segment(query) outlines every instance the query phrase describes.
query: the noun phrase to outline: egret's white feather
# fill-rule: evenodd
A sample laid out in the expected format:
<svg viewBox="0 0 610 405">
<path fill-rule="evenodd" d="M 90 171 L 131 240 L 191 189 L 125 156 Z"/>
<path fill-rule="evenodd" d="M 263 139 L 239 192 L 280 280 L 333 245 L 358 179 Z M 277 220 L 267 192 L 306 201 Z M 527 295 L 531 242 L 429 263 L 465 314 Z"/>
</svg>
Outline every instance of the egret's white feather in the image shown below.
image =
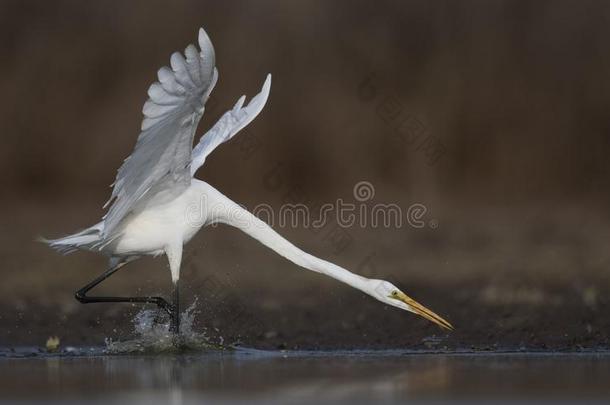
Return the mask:
<svg viewBox="0 0 610 405">
<path fill-rule="evenodd" d="M 101 236 L 101 232 L 103 228 L 103 221 L 79 232 L 61 238 L 49 240 L 41 237 L 41 241 L 48 244 L 53 249 L 63 254 L 68 254 L 80 250 L 89 250 L 100 241 Z"/>
<path fill-rule="evenodd" d="M 110 200 L 112 204 L 104 220 L 103 238 L 104 244 L 118 236 L 117 230 L 120 223 L 140 205 L 155 197 L 155 193 L 170 190 L 177 195 L 189 186 L 191 177 L 189 167 L 194 133 L 203 113 L 205 104 L 217 77 L 214 49 L 208 36 L 201 28 L 199 35 L 201 52 L 197 53 L 194 46 L 187 47 L 187 60 L 179 53 L 172 54 L 170 61 L 173 70 L 165 69 L 158 70 L 160 83 L 153 84 L 149 89 L 149 99 L 143 107 L 144 117 L 140 133 L 134 151 L 119 169 Z"/>
<path fill-rule="evenodd" d="M 166 92 L 168 96 L 170 95 L 177 96 L 176 100 L 180 100 L 179 96 L 183 95 L 185 91 L 184 87 L 179 84 L 176 80 L 172 70 L 165 66 L 158 70 L 158 78 L 161 85 L 165 93 L 158 93 L 159 95 L 155 97 L 163 98 Z M 156 83 L 151 86 L 151 88 L 156 85 Z M 149 92 L 149 96 L 153 97 L 150 93 Z"/>
<path fill-rule="evenodd" d="M 271 84 L 271 75 L 268 74 L 259 94 L 252 98 L 246 106 L 242 107 L 245 100 L 245 96 L 240 97 L 232 110 L 227 111 L 205 135 L 201 138 L 199 142 L 192 151 L 191 174 L 194 175 L 197 170 L 203 165 L 207 157 L 218 145 L 229 140 L 254 119 L 262 110 L 265 105 L 269 95 Z"/>
</svg>

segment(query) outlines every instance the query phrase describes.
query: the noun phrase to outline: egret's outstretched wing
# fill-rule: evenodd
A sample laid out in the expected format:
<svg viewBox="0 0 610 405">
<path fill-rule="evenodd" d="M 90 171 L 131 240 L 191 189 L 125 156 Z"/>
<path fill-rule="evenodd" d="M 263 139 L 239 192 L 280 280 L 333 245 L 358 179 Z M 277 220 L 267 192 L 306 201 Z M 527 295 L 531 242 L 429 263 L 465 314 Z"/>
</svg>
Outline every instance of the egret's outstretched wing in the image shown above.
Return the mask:
<svg viewBox="0 0 610 405">
<path fill-rule="evenodd" d="M 189 45 L 182 56 L 178 51 L 170 56 L 171 68 L 163 67 L 158 72 L 159 81 L 152 84 L 148 90 L 149 98 L 143 106 L 144 118 L 134 151 L 124 162 L 118 171 L 111 197 L 107 204 L 113 203 L 104 219 L 104 241 L 112 239 L 117 226 L 138 204 L 148 200 L 159 192 L 178 192 L 189 186 L 191 178 L 189 169 L 194 133 L 203 113 L 205 103 L 217 80 L 214 49 L 209 38 L 203 29 L 199 30 L 200 53 L 194 45 Z"/>
<path fill-rule="evenodd" d="M 271 83 L 271 74 L 268 74 L 259 94 L 252 98 L 246 106 L 242 107 L 245 100 L 245 96 L 240 97 L 233 109 L 226 112 L 209 131 L 204 134 L 201 139 L 192 152 L 191 175 L 194 175 L 197 170 L 203 165 L 207 156 L 220 144 L 226 142 L 252 121 L 262 110 L 266 103 L 270 91 Z"/>
</svg>

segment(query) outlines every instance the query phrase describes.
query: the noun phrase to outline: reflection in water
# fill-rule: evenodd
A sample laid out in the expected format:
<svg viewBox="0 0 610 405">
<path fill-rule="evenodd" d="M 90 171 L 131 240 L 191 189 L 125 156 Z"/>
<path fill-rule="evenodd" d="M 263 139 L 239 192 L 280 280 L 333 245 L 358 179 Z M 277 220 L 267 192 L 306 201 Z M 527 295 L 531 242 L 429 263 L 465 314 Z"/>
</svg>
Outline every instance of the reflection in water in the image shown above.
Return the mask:
<svg viewBox="0 0 610 405">
<path fill-rule="evenodd" d="M 243 400 L 268 402 L 308 402 L 314 399 L 330 402 L 364 402 L 377 401 L 396 402 L 408 399 L 427 400 L 536 400 L 565 401 L 581 399 L 601 400 L 610 397 L 610 356 L 605 354 L 559 355 L 438 355 L 406 354 L 398 352 L 300 353 L 239 350 L 233 352 L 211 352 L 194 355 L 58 357 L 24 358 L 8 358 L 0 361 L 0 384 L 3 400 L 26 399 L 33 400 L 84 401 L 103 403 L 129 401 L 152 403 L 192 403 L 206 399 L 236 402 Z"/>
</svg>

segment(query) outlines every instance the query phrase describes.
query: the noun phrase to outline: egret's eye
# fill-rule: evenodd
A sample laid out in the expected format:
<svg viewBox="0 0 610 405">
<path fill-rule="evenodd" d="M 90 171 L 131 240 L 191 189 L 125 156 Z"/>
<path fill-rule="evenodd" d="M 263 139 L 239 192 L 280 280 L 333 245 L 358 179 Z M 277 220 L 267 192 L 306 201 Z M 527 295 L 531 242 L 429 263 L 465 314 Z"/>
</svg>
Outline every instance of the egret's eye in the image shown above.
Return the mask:
<svg viewBox="0 0 610 405">
<path fill-rule="evenodd" d="M 393 297 L 394 297 L 398 296 L 398 292 L 397 290 L 393 290 L 391 294 Z"/>
</svg>

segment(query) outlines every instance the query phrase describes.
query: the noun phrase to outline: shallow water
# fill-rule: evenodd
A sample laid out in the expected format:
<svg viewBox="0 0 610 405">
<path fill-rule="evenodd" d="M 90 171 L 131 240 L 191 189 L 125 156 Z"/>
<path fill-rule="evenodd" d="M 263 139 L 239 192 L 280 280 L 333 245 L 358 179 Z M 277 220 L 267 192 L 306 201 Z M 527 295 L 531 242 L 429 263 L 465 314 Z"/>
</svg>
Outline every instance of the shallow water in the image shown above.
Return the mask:
<svg viewBox="0 0 610 405">
<path fill-rule="evenodd" d="M 353 403 L 418 401 L 499 402 L 523 401 L 574 402 L 586 399 L 593 402 L 610 400 L 610 353 L 564 354 L 427 354 L 401 351 L 299 352 L 265 351 L 242 349 L 184 354 L 146 355 L 102 355 L 103 349 L 76 349 L 56 355 L 43 354 L 25 348 L 20 350 L 5 350 L 0 353 L 0 388 L 2 401 L 11 403 L 17 400 L 31 402 L 48 401 L 82 403 L 122 403 L 126 400 L 137 403 L 199 403 L 205 400 L 233 403 L 245 401 L 291 403 L 328 402 Z"/>
<path fill-rule="evenodd" d="M 199 403 L 203 401 L 224 402 L 299 403 L 322 402 L 357 403 L 438 402 L 506 402 L 523 401 L 574 402 L 586 399 L 593 402 L 610 400 L 610 352 L 552 353 L 519 353 L 429 352 L 402 350 L 370 351 L 266 351 L 253 349 L 221 347 L 211 343 L 206 334 L 193 330 L 196 303 L 182 313 L 181 336 L 170 334 L 168 316 L 159 310 L 141 309 L 133 319 L 133 336 L 127 340 L 107 339 L 104 347 L 60 347 L 56 353 L 34 347 L 0 348 L 0 402 L 115 403 L 178 404 Z"/>
</svg>

